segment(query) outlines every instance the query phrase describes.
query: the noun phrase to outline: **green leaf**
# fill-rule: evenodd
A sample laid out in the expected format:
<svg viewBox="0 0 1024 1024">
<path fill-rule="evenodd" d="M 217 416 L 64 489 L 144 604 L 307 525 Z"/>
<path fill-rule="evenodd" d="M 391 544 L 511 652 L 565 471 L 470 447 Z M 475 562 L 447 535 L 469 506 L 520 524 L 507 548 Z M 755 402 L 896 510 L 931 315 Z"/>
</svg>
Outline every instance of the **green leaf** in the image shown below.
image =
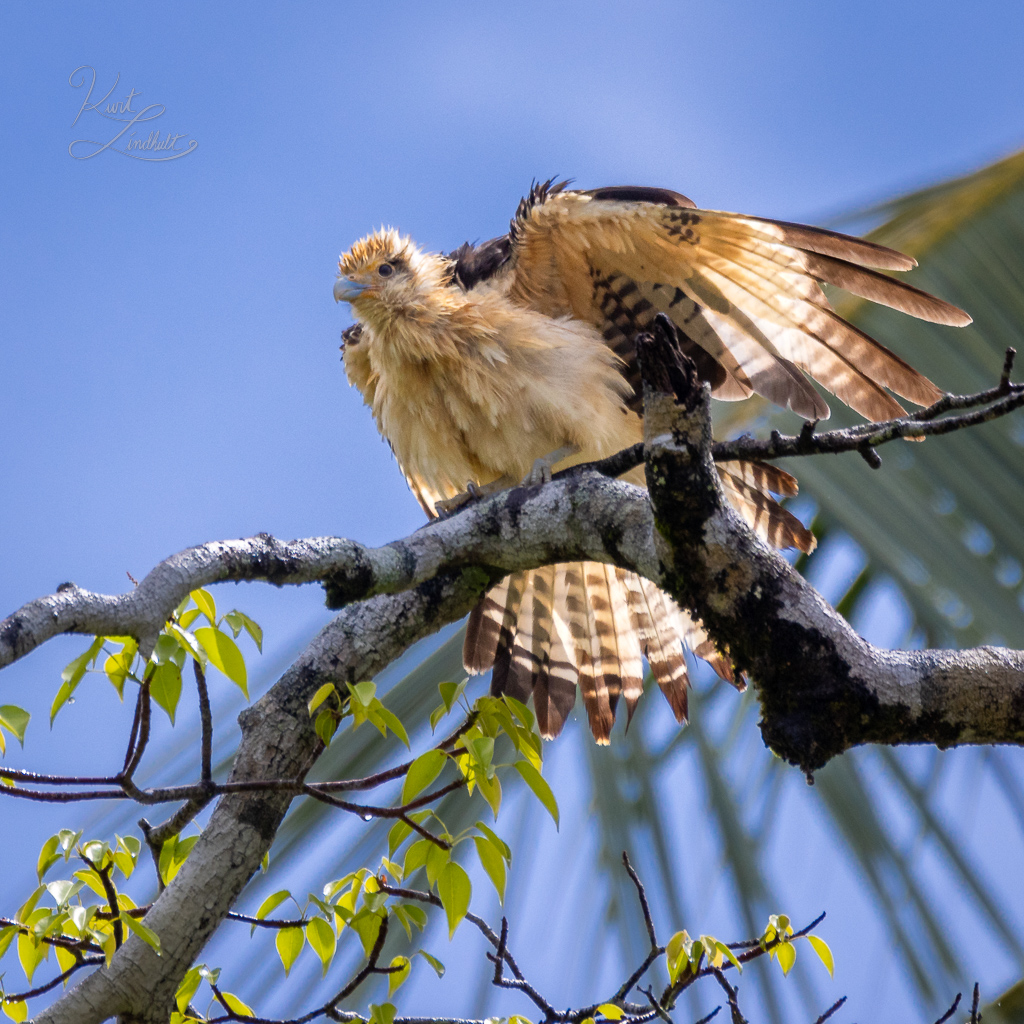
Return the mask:
<svg viewBox="0 0 1024 1024">
<path fill-rule="evenodd" d="M 278 932 L 276 940 L 276 948 L 287 975 L 301 952 L 305 942 L 303 929 L 298 927 L 283 928 Z"/>
<path fill-rule="evenodd" d="M 833 955 L 827 943 L 822 939 L 814 935 L 807 935 L 806 938 L 818 956 L 829 972 L 830 976 L 834 976 L 834 962 Z"/>
<path fill-rule="evenodd" d="M 153 651 L 150 657 L 150 661 L 158 665 L 173 662 L 181 667 L 184 663 L 184 652 L 181 644 L 176 636 L 164 631 L 159 635 Z"/>
<path fill-rule="evenodd" d="M 450 712 L 455 703 L 461 695 L 467 685 L 468 679 L 463 679 L 460 683 L 448 682 L 443 682 L 438 685 L 439 693 L 447 711 Z"/>
<path fill-rule="evenodd" d="M 244 628 L 256 645 L 260 653 L 262 653 L 262 646 L 263 632 L 261 627 L 253 620 L 244 613 L 234 609 L 231 614 L 238 617 L 241 621 Z"/>
<path fill-rule="evenodd" d="M 161 850 L 159 861 L 159 870 L 165 884 L 169 884 L 176 875 L 197 841 L 199 836 L 190 836 L 185 838 L 175 837 L 165 842 Z"/>
<path fill-rule="evenodd" d="M 56 880 L 46 884 L 46 888 L 58 907 L 62 906 L 82 888 L 83 884 L 80 880 L 75 882 L 68 880 Z"/>
<path fill-rule="evenodd" d="M 494 886 L 498 894 L 500 901 L 503 905 L 506 885 L 506 866 L 504 858 L 499 849 L 486 838 L 474 837 L 474 842 L 480 862 Z"/>
<path fill-rule="evenodd" d="M 550 787 L 537 770 L 527 762 L 520 761 L 515 763 L 515 768 L 549 813 L 553 819 L 557 829 L 559 822 L 559 814 L 556 800 Z"/>
<path fill-rule="evenodd" d="M 107 658 L 104 664 L 104 672 L 122 700 L 125 680 L 131 672 L 138 649 L 138 642 L 133 638 L 124 638 L 121 650 Z"/>
<path fill-rule="evenodd" d="M 393 1024 L 396 1011 L 394 1006 L 388 1002 L 382 1005 L 370 1004 L 371 1015 L 370 1016 L 370 1024 Z"/>
<path fill-rule="evenodd" d="M 34 972 L 45 957 L 48 947 L 29 934 L 20 933 L 17 940 L 18 958 L 29 984 L 31 984 Z"/>
<path fill-rule="evenodd" d="M 494 745 L 494 739 L 490 737 L 481 737 L 477 737 L 464 739 L 464 746 L 470 754 L 473 761 L 485 769 L 490 767 L 493 761 Z"/>
<path fill-rule="evenodd" d="M 336 692 L 336 686 L 332 683 L 326 683 L 320 686 L 308 703 L 308 709 L 311 717 L 316 710 L 331 694 Z"/>
<path fill-rule="evenodd" d="M 407 748 L 410 748 L 408 735 L 403 725 L 396 715 L 381 704 L 375 709 L 379 715 L 383 720 L 389 730 L 396 735 Z"/>
<path fill-rule="evenodd" d="M 201 644 L 211 663 L 240 688 L 248 701 L 247 677 L 244 659 L 233 639 L 216 628 L 203 627 L 194 631 L 195 638 Z"/>
<path fill-rule="evenodd" d="M 51 706 L 50 717 L 51 727 L 58 712 L 69 700 L 83 677 L 89 665 L 95 661 L 103 646 L 105 638 L 98 635 L 84 653 L 76 658 L 66 666 L 62 673 L 62 684 Z"/>
<path fill-rule="evenodd" d="M 194 633 L 183 629 L 172 622 L 167 626 L 167 630 L 184 650 L 191 654 L 193 658 L 204 665 L 207 657 L 202 646 L 198 641 Z"/>
<path fill-rule="evenodd" d="M 624 1011 L 616 1005 L 611 1003 L 605 1003 L 597 1006 L 597 1012 L 607 1019 L 616 1021 L 621 1019 L 624 1015 Z"/>
<path fill-rule="evenodd" d="M 137 919 L 129 914 L 122 912 L 120 918 L 124 924 L 136 934 L 160 956 L 161 954 L 161 946 L 159 936 L 154 931 Z"/>
<path fill-rule="evenodd" d="M 357 684 L 347 684 L 353 699 L 353 700 L 365 708 L 369 708 L 375 698 L 376 688 L 375 684 L 370 681 L 365 681 Z"/>
<path fill-rule="evenodd" d="M 420 839 L 412 844 L 408 849 L 403 864 L 403 878 L 407 881 L 414 872 L 425 865 L 431 849 L 435 844 L 426 839 Z"/>
<path fill-rule="evenodd" d="M 13 734 L 18 740 L 21 746 L 24 747 L 24 736 L 26 727 L 30 719 L 30 714 L 21 708 L 14 705 L 2 705 L 0 709 L 0 729 L 5 729 Z"/>
<path fill-rule="evenodd" d="M 254 1017 L 255 1013 L 249 1006 L 233 993 L 225 991 L 221 991 L 221 996 L 228 1007 L 232 1012 L 240 1016 Z"/>
<path fill-rule="evenodd" d="M 425 929 L 427 922 L 427 915 L 425 910 L 420 906 L 413 904 L 402 904 L 398 909 L 402 909 L 421 931 Z"/>
<path fill-rule="evenodd" d="M 448 755 L 442 750 L 429 750 L 414 760 L 406 774 L 401 797 L 401 802 L 404 806 L 425 790 L 438 778 L 448 759 Z"/>
<path fill-rule="evenodd" d="M 388 995 L 390 999 L 401 985 L 405 982 L 409 975 L 411 970 L 411 962 L 409 958 L 404 956 L 396 956 L 391 961 L 388 967 L 400 969 L 388 974 Z"/>
<path fill-rule="evenodd" d="M 683 969 L 689 962 L 690 939 L 686 929 L 674 934 L 666 947 L 667 965 L 670 981 L 674 984 L 681 974 Z"/>
<path fill-rule="evenodd" d="M 433 842 L 425 841 L 428 843 L 425 856 L 425 864 L 428 883 L 432 886 L 436 883 L 441 873 L 450 861 L 451 857 L 451 850 L 444 848 Z"/>
<path fill-rule="evenodd" d="M 46 890 L 45 886 L 39 885 L 20 908 L 15 916 L 16 920 L 21 923 L 27 923 L 31 917 L 40 898 Z"/>
<path fill-rule="evenodd" d="M 178 624 L 184 629 L 188 630 L 197 618 L 203 613 L 198 607 L 189 609 L 183 612 L 178 619 Z"/>
<path fill-rule="evenodd" d="M 10 926 L 0 927 L 0 959 L 4 956 L 7 950 L 18 933 L 18 928 L 14 925 L 8 925 Z"/>
<path fill-rule="evenodd" d="M 41 882 L 48 869 L 61 858 L 61 854 L 57 852 L 59 848 L 60 838 L 58 835 L 54 835 L 46 841 L 41 849 L 37 862 L 37 878 Z"/>
<path fill-rule="evenodd" d="M 175 715 L 182 689 L 181 669 L 173 662 L 166 662 L 157 666 L 153 669 L 150 679 L 150 695 L 167 714 L 172 726 L 175 724 Z"/>
<path fill-rule="evenodd" d="M 99 875 L 90 868 L 73 871 L 74 876 L 82 881 L 94 892 L 99 896 L 105 899 L 105 890 Z"/>
<path fill-rule="evenodd" d="M 290 890 L 280 890 L 267 897 L 261 904 L 254 916 L 259 920 L 263 920 L 283 902 L 291 897 Z"/>
<path fill-rule="evenodd" d="M 507 863 L 511 864 L 512 854 L 510 847 L 492 830 L 487 825 L 481 821 L 477 821 L 475 825 L 499 851 Z"/>
<path fill-rule="evenodd" d="M 502 790 L 500 781 L 496 774 L 489 778 L 482 770 L 476 768 L 474 778 L 475 782 L 480 792 L 488 803 L 496 820 L 498 816 L 502 798 Z"/>
<path fill-rule="evenodd" d="M 388 854 L 389 858 L 393 858 L 395 853 L 402 844 L 412 833 L 412 829 L 406 822 L 399 820 L 390 829 L 388 835 Z"/>
<path fill-rule="evenodd" d="M 187 971 L 175 994 L 175 1002 L 179 1012 L 183 1014 L 187 1012 L 188 1006 L 199 987 L 202 979 L 199 966 L 196 966 Z"/>
<path fill-rule="evenodd" d="M 337 942 L 337 937 L 335 931 L 327 921 L 320 917 L 314 917 L 306 924 L 306 938 L 309 943 L 322 962 L 324 977 L 335 954 Z"/>
<path fill-rule="evenodd" d="M 532 730 L 535 722 L 535 717 L 531 710 L 523 703 L 506 693 L 502 698 L 525 729 Z"/>
<path fill-rule="evenodd" d="M 363 908 L 347 923 L 359 936 L 365 955 L 369 955 L 377 939 L 383 918 L 379 911 Z"/>
<path fill-rule="evenodd" d="M 314 729 L 318 737 L 323 742 L 325 746 L 329 746 L 337 729 L 339 722 L 338 717 L 331 709 L 324 709 L 318 713 L 317 717 L 314 724 Z"/>
<path fill-rule="evenodd" d="M 201 588 L 190 592 L 190 597 L 195 603 L 197 607 L 208 620 L 211 626 L 216 627 L 217 614 L 215 602 L 213 596 L 206 590 Z"/>
<path fill-rule="evenodd" d="M 464 869 L 457 862 L 449 861 L 440 872 L 437 879 L 437 890 L 447 917 L 450 939 L 454 934 L 456 929 L 468 910 L 471 896 L 471 882 Z"/>
<path fill-rule="evenodd" d="M 794 945 L 790 942 L 786 941 L 781 943 L 774 948 L 773 952 L 779 963 L 784 975 L 788 974 L 796 960 L 796 951 Z"/>
<path fill-rule="evenodd" d="M 2 1005 L 5 1015 L 15 1022 L 22 1022 L 27 1019 L 28 1011 L 27 1005 L 25 1001 L 10 1001 L 4 1000 Z"/>
<path fill-rule="evenodd" d="M 731 949 L 725 944 L 716 940 L 715 945 L 718 954 L 729 960 L 737 969 L 741 974 L 743 969 L 742 965 Z"/>
</svg>

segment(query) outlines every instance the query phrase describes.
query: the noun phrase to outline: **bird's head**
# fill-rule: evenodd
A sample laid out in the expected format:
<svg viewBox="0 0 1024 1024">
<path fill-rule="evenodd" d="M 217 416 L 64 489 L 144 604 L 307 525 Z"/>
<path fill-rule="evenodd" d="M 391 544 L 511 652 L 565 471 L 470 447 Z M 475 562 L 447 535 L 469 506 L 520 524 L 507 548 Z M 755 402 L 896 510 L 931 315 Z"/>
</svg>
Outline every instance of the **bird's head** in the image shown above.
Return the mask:
<svg viewBox="0 0 1024 1024">
<path fill-rule="evenodd" d="M 335 301 L 349 301 L 358 320 L 371 323 L 389 319 L 407 309 L 429 303 L 431 296 L 444 286 L 445 263 L 439 256 L 424 253 L 407 237 L 400 236 L 396 230 L 383 228 L 356 242 L 339 260 L 339 274 L 334 286 Z"/>
</svg>

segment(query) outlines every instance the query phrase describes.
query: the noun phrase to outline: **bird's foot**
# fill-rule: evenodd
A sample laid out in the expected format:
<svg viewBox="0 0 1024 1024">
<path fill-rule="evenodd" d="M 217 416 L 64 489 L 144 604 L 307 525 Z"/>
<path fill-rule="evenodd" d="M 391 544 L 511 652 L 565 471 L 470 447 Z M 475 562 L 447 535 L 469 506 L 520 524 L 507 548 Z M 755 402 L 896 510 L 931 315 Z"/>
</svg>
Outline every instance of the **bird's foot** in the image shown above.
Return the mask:
<svg viewBox="0 0 1024 1024">
<path fill-rule="evenodd" d="M 435 507 L 439 514 L 448 515 L 475 501 L 482 499 L 508 487 L 511 481 L 506 476 L 487 484 L 479 485 L 472 481 L 467 481 L 466 490 L 450 498 L 437 501 Z"/>
<path fill-rule="evenodd" d="M 575 445 L 565 445 L 535 460 L 530 471 L 521 482 L 521 486 L 537 486 L 551 482 L 553 468 L 558 462 L 579 452 L 579 447 Z"/>
</svg>

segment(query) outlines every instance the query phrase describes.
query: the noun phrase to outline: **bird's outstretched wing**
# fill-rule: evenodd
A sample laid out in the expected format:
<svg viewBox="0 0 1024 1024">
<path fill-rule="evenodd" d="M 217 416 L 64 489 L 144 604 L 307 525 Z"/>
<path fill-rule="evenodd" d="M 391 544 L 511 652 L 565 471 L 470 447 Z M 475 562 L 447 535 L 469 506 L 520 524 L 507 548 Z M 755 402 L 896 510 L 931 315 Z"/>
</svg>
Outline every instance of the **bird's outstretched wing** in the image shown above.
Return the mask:
<svg viewBox="0 0 1024 1024">
<path fill-rule="evenodd" d="M 569 315 L 594 324 L 624 361 L 639 412 L 639 382 L 631 340 L 662 311 L 678 326 L 688 352 L 718 399 L 740 399 L 754 392 L 809 419 L 824 419 L 830 411 L 801 370 L 865 417 L 875 420 L 901 415 L 904 410 L 886 389 L 923 406 L 936 401 L 942 392 L 904 361 L 835 313 L 820 285 L 825 282 L 923 319 L 961 327 L 971 320 L 961 309 L 878 271 L 909 270 L 916 262 L 894 250 L 824 229 L 698 208 L 678 192 L 629 186 L 575 192 L 550 182 L 535 186 L 520 205 L 508 236 L 455 253 L 455 279 L 467 288 L 484 279 L 500 278 L 512 300 L 551 316 Z"/>
<path fill-rule="evenodd" d="M 552 317 L 573 317 L 593 324 L 622 361 L 623 373 L 634 389 L 629 407 L 642 417 L 642 398 L 633 340 L 663 312 L 677 325 L 680 343 L 718 399 L 737 400 L 756 393 L 811 420 L 827 418 L 830 410 L 805 373 L 865 417 L 876 421 L 904 414 L 890 391 L 923 406 L 936 401 L 942 392 L 904 361 L 834 313 L 821 286 L 826 283 L 929 321 L 962 327 L 971 321 L 962 310 L 878 271 L 909 271 L 916 261 L 890 249 L 828 230 L 698 208 L 689 199 L 670 190 L 625 186 L 577 192 L 550 181 L 535 186 L 519 206 L 508 235 L 451 253 L 453 283 L 467 291 L 482 285 L 501 288 L 513 302 Z M 640 653 L 645 655 L 678 720 L 685 721 L 687 676 L 680 640 L 732 682 L 732 667 L 688 615 L 648 580 L 598 563 L 574 563 L 513 575 L 491 590 L 470 616 L 464 654 L 469 671 L 493 670 L 492 693 L 506 692 L 525 700 L 532 692 L 542 734 L 556 736 L 574 703 L 577 680 L 595 739 L 607 743 L 618 700 L 624 697 L 630 716 L 641 692 Z M 723 487 L 733 506 L 763 538 L 776 547 L 813 550 L 814 536 L 770 496 L 796 494 L 796 479 L 769 465 L 734 462 L 718 466 Z"/>
</svg>

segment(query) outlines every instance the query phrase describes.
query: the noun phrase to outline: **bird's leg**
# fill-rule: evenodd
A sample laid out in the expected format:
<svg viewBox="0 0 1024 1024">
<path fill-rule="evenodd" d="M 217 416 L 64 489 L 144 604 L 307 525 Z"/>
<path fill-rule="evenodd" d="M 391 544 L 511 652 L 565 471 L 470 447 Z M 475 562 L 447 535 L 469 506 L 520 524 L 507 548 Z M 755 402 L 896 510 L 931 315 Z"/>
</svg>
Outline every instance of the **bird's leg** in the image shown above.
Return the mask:
<svg viewBox="0 0 1024 1024">
<path fill-rule="evenodd" d="M 435 508 L 439 513 L 450 514 L 472 502 L 517 485 L 515 479 L 507 475 L 481 486 L 472 481 L 467 482 L 465 491 L 450 498 L 435 502 Z M 581 449 L 576 445 L 570 444 L 561 447 L 535 460 L 530 471 L 520 483 L 524 486 L 532 486 L 552 481 L 552 467 L 562 460 L 578 453 Z"/>
<path fill-rule="evenodd" d="M 534 486 L 550 482 L 552 478 L 552 472 L 553 466 L 562 460 L 577 454 L 580 450 L 579 446 L 572 444 L 567 444 L 535 460 L 530 471 L 520 484 L 527 486 Z"/>
<path fill-rule="evenodd" d="M 449 514 L 461 508 L 469 503 L 490 495 L 514 485 L 514 480 L 506 475 L 481 486 L 472 481 L 467 481 L 466 490 L 450 498 L 436 502 L 435 507 L 440 513 Z"/>
</svg>

